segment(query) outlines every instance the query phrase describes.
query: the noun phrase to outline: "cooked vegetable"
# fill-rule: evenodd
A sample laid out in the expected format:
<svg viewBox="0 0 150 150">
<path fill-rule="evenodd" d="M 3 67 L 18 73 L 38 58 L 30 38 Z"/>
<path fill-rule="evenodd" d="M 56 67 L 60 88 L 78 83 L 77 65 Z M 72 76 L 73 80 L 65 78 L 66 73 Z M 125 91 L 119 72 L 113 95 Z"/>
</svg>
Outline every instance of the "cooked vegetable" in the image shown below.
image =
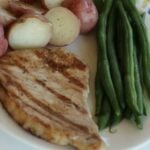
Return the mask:
<svg viewBox="0 0 150 150">
<path fill-rule="evenodd" d="M 124 68 L 125 72 L 124 77 L 125 95 L 125 96 L 128 106 L 133 112 L 138 113 L 139 113 L 139 109 L 137 103 L 137 95 L 135 85 L 134 70 L 135 66 L 134 59 L 134 49 L 133 34 L 132 29 L 130 24 L 126 13 L 121 2 L 119 1 L 118 0 L 118 5 L 120 17 L 122 21 L 123 25 L 122 27 L 123 27 L 124 34 L 122 35 L 123 37 L 124 43 L 123 47 L 124 53 Z"/>
<path fill-rule="evenodd" d="M 79 34 L 80 30 L 80 23 L 77 17 L 69 10 L 65 8 L 61 7 L 56 7 L 54 8 L 53 8 L 46 13 L 45 17 L 52 23 L 53 27 L 53 33 L 50 43 L 57 46 L 62 46 L 67 45 L 74 41 Z"/>
<path fill-rule="evenodd" d="M 109 100 L 105 97 L 104 96 L 101 109 L 100 114 L 98 118 L 98 125 L 100 130 L 101 130 L 107 127 L 107 125 L 108 127 L 110 123 L 111 111 L 111 107 L 109 103 Z"/>
<path fill-rule="evenodd" d="M 139 115 L 135 115 L 134 118 L 136 124 L 139 129 L 142 129 L 143 127 L 143 116 Z"/>
<path fill-rule="evenodd" d="M 72 11 L 79 19 L 81 23 L 81 33 L 86 33 L 92 30 L 95 26 L 97 22 L 98 18 L 98 13 L 96 8 L 92 0 L 65 0 L 63 4 L 64 7 L 66 7 Z"/>
<path fill-rule="evenodd" d="M 97 25 L 97 32 L 96 30 L 98 45 L 98 53 L 97 70 L 95 86 L 96 94 L 96 114 L 98 122 L 97 121 L 98 126 L 103 128 L 117 124 L 124 118 L 128 119 L 135 123 L 140 130 L 143 126 L 143 119 L 147 114 L 147 110 L 145 104 L 145 98 L 143 84 L 143 80 L 147 91 L 150 91 L 150 52 L 148 42 L 148 38 L 146 34 L 146 30 L 142 18 L 134 5 L 132 1 L 122 0 L 109 0 L 105 1 L 101 0 L 94 0 L 94 1 L 98 8 L 99 14 L 99 21 Z M 101 97 L 107 97 L 110 104 L 111 116 L 108 120 L 108 117 L 110 112 L 109 110 L 107 116 L 104 112 L 104 98 Z M 109 122 L 108 124 L 105 122 Z"/>
<path fill-rule="evenodd" d="M 95 89 L 96 105 L 96 116 L 99 116 L 100 114 L 100 112 L 102 107 L 101 104 L 102 106 L 103 96 L 104 96 L 102 87 L 101 82 L 99 76 L 100 78 L 100 70 L 98 69 L 96 74 L 95 85 L 96 88 Z"/>
<path fill-rule="evenodd" d="M 45 8 L 50 9 L 54 7 L 60 6 L 61 4 L 64 0 L 42 0 L 42 2 Z"/>
<path fill-rule="evenodd" d="M 35 48 L 38 48 L 46 46 L 50 40 L 52 33 L 52 27 L 51 23 L 41 20 L 41 15 L 38 19 L 38 16 L 33 16 L 29 15 L 28 17 L 26 16 L 25 16 L 21 18 L 14 24 L 12 26 L 10 29 L 8 36 L 9 45 L 14 49 Z"/>
<path fill-rule="evenodd" d="M 104 1 L 102 0 L 93 0 L 93 1 L 95 4 L 99 13 L 101 12 L 104 4 Z"/>
<path fill-rule="evenodd" d="M 118 101 L 123 111 L 125 108 L 124 96 L 123 92 L 124 88 L 123 90 L 123 84 L 121 74 L 119 67 L 118 60 L 116 52 L 115 39 L 115 34 L 116 26 L 115 24 L 117 16 L 116 8 L 117 7 L 113 6 L 112 11 L 111 11 L 108 19 L 107 34 L 107 44 L 108 54 L 108 58 L 110 66 L 110 70 L 113 83 L 113 84 L 115 88 L 116 93 Z"/>
<path fill-rule="evenodd" d="M 134 46 L 134 55 L 133 53 L 135 67 L 134 68 L 135 83 L 136 90 L 137 94 L 137 104 L 139 108 L 139 112 L 142 116 L 144 113 L 144 106 L 145 108 L 144 103 L 144 98 L 145 100 L 142 87 L 142 83 L 140 75 L 139 65 L 141 64 L 138 63 L 137 56 L 137 49 L 135 45 Z"/>
<path fill-rule="evenodd" d="M 109 63 L 107 55 L 108 51 L 107 53 L 106 35 L 106 25 L 108 20 L 108 16 L 112 6 L 113 2 L 113 0 L 108 0 L 104 2 L 104 5 L 102 13 L 101 11 L 100 19 L 98 25 L 97 39 L 98 45 L 98 68 L 96 69 L 100 69 L 101 74 L 100 78 L 101 78 L 102 85 L 107 96 L 110 101 L 112 108 L 112 110 L 116 116 L 116 117 L 120 117 L 121 113 L 119 105 L 116 94 L 114 86 L 112 80 L 111 76 Z"/>
<path fill-rule="evenodd" d="M 149 93 L 150 89 L 150 51 L 149 46 L 148 39 L 145 26 L 142 20 L 140 15 L 135 7 L 132 2 L 124 0 L 122 0 L 126 10 L 130 16 L 131 21 L 133 29 L 134 29 L 135 34 L 137 38 L 136 37 L 136 42 L 138 47 L 138 51 L 142 57 L 142 68 L 143 78 L 144 84 L 148 93 Z"/>
</svg>

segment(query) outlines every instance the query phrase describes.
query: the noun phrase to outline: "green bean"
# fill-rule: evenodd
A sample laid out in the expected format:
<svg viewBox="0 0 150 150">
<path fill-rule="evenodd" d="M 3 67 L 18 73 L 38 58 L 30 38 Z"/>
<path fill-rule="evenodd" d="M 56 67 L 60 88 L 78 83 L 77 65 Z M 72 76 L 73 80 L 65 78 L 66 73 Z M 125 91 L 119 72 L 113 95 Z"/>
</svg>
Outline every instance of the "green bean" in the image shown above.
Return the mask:
<svg viewBox="0 0 150 150">
<path fill-rule="evenodd" d="M 139 108 L 139 112 L 140 114 L 144 114 L 144 107 L 143 109 L 144 105 L 144 97 L 142 87 L 142 83 L 140 78 L 139 63 L 138 65 L 137 54 L 137 49 L 135 45 L 134 46 L 134 55 L 133 53 L 134 59 L 134 71 L 135 85 L 137 96 L 137 103 Z"/>
<path fill-rule="evenodd" d="M 135 86 L 134 69 L 134 60 L 133 56 L 134 52 L 133 41 L 133 34 L 132 29 L 130 24 L 126 13 L 121 2 L 122 1 L 117 1 L 118 11 L 119 9 L 120 18 L 122 21 L 122 27 L 124 31 L 124 34 L 121 36 L 123 36 L 124 44 L 123 51 L 124 49 L 124 68 L 125 72 L 124 77 L 125 95 L 125 97 L 128 107 L 134 112 L 139 114 L 139 109 L 137 103 L 137 95 Z"/>
<path fill-rule="evenodd" d="M 99 112 L 100 114 L 102 100 L 103 94 L 103 92 L 100 79 L 101 74 L 100 73 L 100 61 L 99 57 L 100 53 L 101 52 L 97 51 L 97 70 L 95 80 L 95 90 L 96 104 L 96 110 L 95 115 L 98 116 Z M 94 0 L 95 6 L 96 4 L 97 9 L 101 8 L 101 7 L 103 4 L 102 0 Z M 98 25 L 97 28 L 99 28 Z"/>
<path fill-rule="evenodd" d="M 119 116 L 117 116 L 112 113 L 113 114 L 111 118 L 110 124 L 110 128 L 111 127 L 120 123 L 123 119 L 123 115 L 122 114 Z"/>
<path fill-rule="evenodd" d="M 105 95 L 102 102 L 102 105 L 99 117 L 98 118 L 98 125 L 100 130 L 104 129 L 105 128 L 109 125 L 111 114 L 111 107 L 109 103 L 109 101 Z"/>
<path fill-rule="evenodd" d="M 101 12 L 102 9 L 104 4 L 104 0 L 94 0 L 95 6 L 96 6 L 98 11 Z"/>
<path fill-rule="evenodd" d="M 132 113 L 129 119 L 131 121 L 136 124 L 137 128 L 142 129 L 143 127 L 143 115 L 139 115 Z"/>
<path fill-rule="evenodd" d="M 125 117 L 131 121 L 131 122 L 135 123 L 138 128 L 141 129 L 143 128 L 143 115 L 139 115 L 135 114 L 130 110 L 128 110 L 127 114 L 129 115 Z"/>
<path fill-rule="evenodd" d="M 107 32 L 107 37 L 108 53 L 108 57 L 109 61 L 110 69 L 111 74 L 113 83 L 114 85 L 117 96 L 117 98 L 122 109 L 124 110 L 125 108 L 124 98 L 123 91 L 123 85 L 121 75 L 119 68 L 118 62 L 116 54 L 115 41 L 114 42 L 115 36 L 115 32 L 116 26 L 115 21 L 116 21 L 115 19 L 117 15 L 116 13 L 116 9 L 115 5 L 114 5 L 111 12 L 110 13 L 108 21 Z"/>
<path fill-rule="evenodd" d="M 146 116 L 149 114 L 147 113 L 147 109 L 145 104 L 145 99 L 144 99 L 144 102 L 143 102 L 143 115 Z M 145 97 L 144 97 L 145 98 Z"/>
<path fill-rule="evenodd" d="M 132 111 L 128 108 L 126 108 L 124 115 L 125 118 L 130 120 L 132 116 Z"/>
<path fill-rule="evenodd" d="M 118 13 L 117 12 L 117 16 L 116 29 L 116 37 L 115 41 L 116 49 L 117 59 L 118 57 L 118 63 L 121 74 L 122 77 L 123 75 L 123 71 L 124 73 L 123 67 L 124 69 L 123 64 L 123 59 L 124 57 L 122 48 L 124 44 L 122 38 L 121 39 L 120 35 L 123 35 L 122 24 L 122 20 L 121 22 L 120 17 Z"/>
<path fill-rule="evenodd" d="M 100 78 L 100 70 L 98 66 L 95 82 L 95 90 L 96 104 L 96 110 L 95 114 L 97 117 L 100 113 L 101 107 L 102 102 L 103 92 L 101 85 Z"/>
<path fill-rule="evenodd" d="M 147 35 L 145 26 L 143 21 L 141 17 L 133 3 L 129 0 L 122 0 L 123 3 L 126 10 L 130 16 L 131 24 L 132 24 L 132 28 L 134 29 L 136 37 L 136 44 L 138 45 L 138 49 L 142 57 L 142 68 L 143 76 L 144 86 L 145 86 L 148 93 L 150 93 L 150 52 L 148 40 L 148 36 Z"/>
<path fill-rule="evenodd" d="M 139 129 L 143 129 L 143 116 L 139 115 L 135 115 L 135 121 L 136 125 Z"/>
<path fill-rule="evenodd" d="M 102 85 L 107 96 L 110 101 L 111 105 L 116 116 L 120 116 L 121 113 L 120 108 L 118 103 L 117 98 L 113 84 L 111 77 L 109 65 L 107 54 L 106 36 L 106 29 L 108 16 L 112 6 L 113 2 L 113 0 L 108 0 L 104 2 L 104 5 L 103 10 L 100 16 L 100 20 L 99 20 L 97 36 L 98 42 L 98 50 L 100 54 L 99 56 L 98 54 L 99 60 L 100 68 L 101 74 L 100 78 L 101 78 Z"/>
</svg>

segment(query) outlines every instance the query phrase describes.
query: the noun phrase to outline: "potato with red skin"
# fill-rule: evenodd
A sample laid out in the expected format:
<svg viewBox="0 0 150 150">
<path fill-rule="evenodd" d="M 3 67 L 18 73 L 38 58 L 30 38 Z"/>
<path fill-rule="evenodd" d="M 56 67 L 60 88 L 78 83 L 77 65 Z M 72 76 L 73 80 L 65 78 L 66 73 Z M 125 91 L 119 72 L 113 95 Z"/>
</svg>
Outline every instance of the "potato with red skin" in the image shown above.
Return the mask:
<svg viewBox="0 0 150 150">
<path fill-rule="evenodd" d="M 71 10 L 79 19 L 81 23 L 81 33 L 86 33 L 91 31 L 95 26 L 98 20 L 98 12 L 92 0 L 66 0 L 62 3 L 62 7 L 63 6 Z"/>
<path fill-rule="evenodd" d="M 4 29 L 2 25 L 0 23 L 0 56 L 3 56 L 6 52 L 8 48 L 8 42 L 4 35 Z"/>
</svg>

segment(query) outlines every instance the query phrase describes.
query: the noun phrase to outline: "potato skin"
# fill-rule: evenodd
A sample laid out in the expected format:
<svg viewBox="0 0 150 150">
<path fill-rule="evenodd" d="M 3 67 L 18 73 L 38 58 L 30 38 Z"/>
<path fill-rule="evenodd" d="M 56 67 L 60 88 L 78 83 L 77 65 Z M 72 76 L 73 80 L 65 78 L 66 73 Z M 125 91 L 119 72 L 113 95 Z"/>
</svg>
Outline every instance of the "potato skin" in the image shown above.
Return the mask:
<svg viewBox="0 0 150 150">
<path fill-rule="evenodd" d="M 92 0 L 65 0 L 62 5 L 63 6 L 71 10 L 79 19 L 81 23 L 81 33 L 87 33 L 91 31 L 95 26 L 98 20 L 98 13 L 96 7 L 93 2 Z"/>
</svg>

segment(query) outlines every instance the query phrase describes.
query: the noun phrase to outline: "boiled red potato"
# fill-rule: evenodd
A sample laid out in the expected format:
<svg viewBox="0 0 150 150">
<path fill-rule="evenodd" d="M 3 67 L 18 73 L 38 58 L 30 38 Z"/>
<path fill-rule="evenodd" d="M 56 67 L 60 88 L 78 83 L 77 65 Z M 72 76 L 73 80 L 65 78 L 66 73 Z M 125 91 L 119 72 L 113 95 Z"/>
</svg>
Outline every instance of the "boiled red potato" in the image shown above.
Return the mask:
<svg viewBox="0 0 150 150">
<path fill-rule="evenodd" d="M 56 7 L 54 8 L 53 8 L 46 13 L 45 16 L 52 24 L 53 26 L 52 37 L 50 42 L 52 45 L 61 46 L 67 45 L 74 41 L 79 34 L 80 30 L 80 22 L 78 18 L 69 10 L 67 8 L 61 7 Z"/>
<path fill-rule="evenodd" d="M 61 4 L 64 0 L 42 0 L 42 3 L 45 8 L 50 9 L 54 7 L 60 6 Z"/>
<path fill-rule="evenodd" d="M 5 9 L 1 8 L 0 9 L 0 25 L 1 23 L 4 27 L 5 26 L 9 25 L 16 20 L 16 17 L 15 17 L 7 11 Z"/>
<path fill-rule="evenodd" d="M 23 15 L 26 14 L 34 14 L 32 13 L 36 14 L 40 14 L 40 15 L 44 13 L 46 11 L 42 9 L 36 7 L 20 1 L 9 1 L 9 4 L 7 9 L 16 16 L 18 17 Z"/>
<path fill-rule="evenodd" d="M 18 49 L 33 48 L 38 48 L 45 47 L 49 42 L 51 38 L 52 29 L 52 25 L 45 19 L 40 19 L 44 17 L 43 16 L 35 15 L 34 16 L 30 15 L 26 15 L 21 18 L 15 23 L 12 26 L 9 31 L 8 35 L 8 39 L 10 47 L 14 49 Z"/>
<path fill-rule="evenodd" d="M 0 56 L 3 56 L 6 52 L 8 48 L 8 42 L 6 38 L 4 36 L 4 29 L 2 25 L 0 23 Z"/>
<path fill-rule="evenodd" d="M 98 13 L 96 8 L 92 0 L 65 0 L 62 5 L 65 7 L 66 7 L 72 11 L 79 19 L 81 23 L 81 33 L 86 33 L 92 30 L 95 26 L 98 20 Z"/>
</svg>

